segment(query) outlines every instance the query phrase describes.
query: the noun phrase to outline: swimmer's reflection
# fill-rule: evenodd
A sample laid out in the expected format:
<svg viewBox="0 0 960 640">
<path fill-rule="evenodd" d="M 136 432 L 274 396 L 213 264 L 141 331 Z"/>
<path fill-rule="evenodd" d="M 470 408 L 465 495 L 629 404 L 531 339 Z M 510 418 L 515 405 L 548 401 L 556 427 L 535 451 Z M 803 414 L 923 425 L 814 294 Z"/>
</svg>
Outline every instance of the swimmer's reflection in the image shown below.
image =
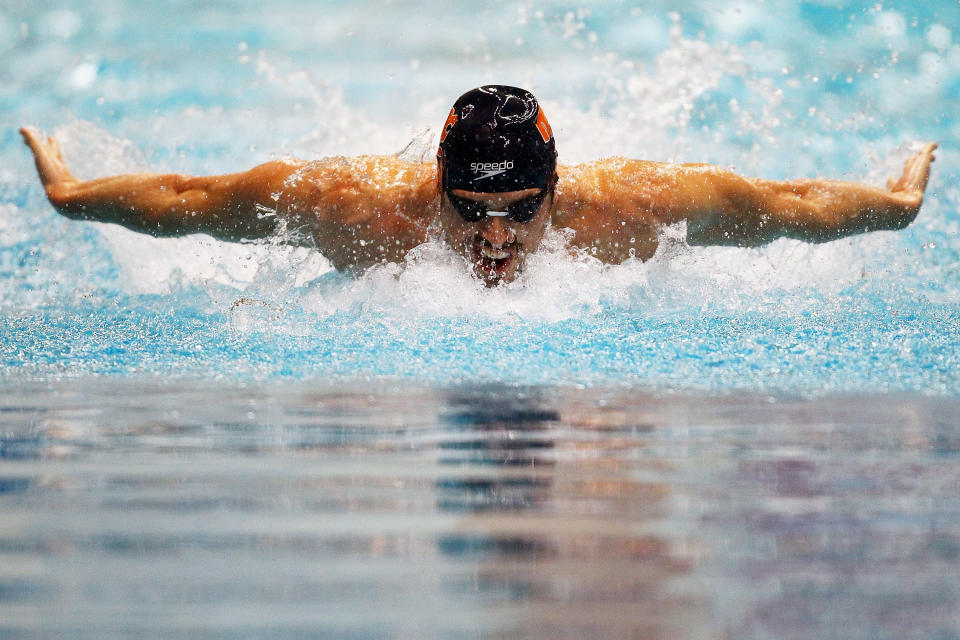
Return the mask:
<svg viewBox="0 0 960 640">
<path fill-rule="evenodd" d="M 669 540 L 648 532 L 647 526 L 667 517 L 669 485 L 636 480 L 637 465 L 624 464 L 632 448 L 641 446 L 654 427 L 624 422 L 623 415 L 595 411 L 582 412 L 559 400 L 504 393 L 476 394 L 450 398 L 444 438 L 438 446 L 440 462 L 452 470 L 436 480 L 438 510 L 464 515 L 454 528 L 437 538 L 438 550 L 467 570 L 449 576 L 444 583 L 446 593 L 473 602 L 480 595 L 489 615 L 496 619 L 505 634 L 526 637 L 616 637 L 675 638 L 694 636 L 705 617 L 699 600 L 669 595 L 675 580 L 689 572 L 689 563 L 672 549 Z"/>
<path fill-rule="evenodd" d="M 437 445 L 440 453 L 439 463 L 479 471 L 471 474 L 437 478 L 438 510 L 449 512 L 476 512 L 492 510 L 522 510 L 535 508 L 547 499 L 552 479 L 543 472 L 553 467 L 554 442 L 549 436 L 549 429 L 559 421 L 559 414 L 553 409 L 540 407 L 536 399 L 505 399 L 497 393 L 477 395 L 466 394 L 449 399 L 454 409 L 447 419 L 447 436 Z M 499 467 L 510 471 L 497 474 L 493 468 Z"/>
</svg>

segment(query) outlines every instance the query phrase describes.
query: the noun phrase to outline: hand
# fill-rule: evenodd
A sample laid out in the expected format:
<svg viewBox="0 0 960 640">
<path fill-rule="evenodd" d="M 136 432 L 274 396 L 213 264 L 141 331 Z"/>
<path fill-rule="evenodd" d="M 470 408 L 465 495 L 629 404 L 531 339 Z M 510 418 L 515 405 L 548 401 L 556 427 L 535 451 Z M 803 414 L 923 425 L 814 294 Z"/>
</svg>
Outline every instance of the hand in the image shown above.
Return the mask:
<svg viewBox="0 0 960 640">
<path fill-rule="evenodd" d="M 899 179 L 892 178 L 887 181 L 887 188 L 891 193 L 899 195 L 901 199 L 917 206 L 921 203 L 929 179 L 931 162 L 935 161 L 934 150 L 938 147 L 937 143 L 927 143 L 915 154 L 906 161 L 902 175 Z"/>
<path fill-rule="evenodd" d="M 25 143 L 33 153 L 36 165 L 42 184 L 49 193 L 51 189 L 66 183 L 76 183 L 76 179 L 69 170 L 62 156 L 59 144 L 55 138 L 51 137 L 43 138 L 39 131 L 31 127 L 24 127 L 19 130 Z"/>
</svg>

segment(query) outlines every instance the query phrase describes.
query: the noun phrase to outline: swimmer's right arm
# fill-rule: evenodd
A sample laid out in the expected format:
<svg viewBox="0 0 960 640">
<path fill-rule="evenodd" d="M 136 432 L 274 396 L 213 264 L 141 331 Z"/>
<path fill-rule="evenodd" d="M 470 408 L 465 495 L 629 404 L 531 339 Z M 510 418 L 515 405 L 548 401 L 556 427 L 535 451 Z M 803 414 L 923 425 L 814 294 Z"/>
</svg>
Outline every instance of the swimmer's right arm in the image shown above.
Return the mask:
<svg viewBox="0 0 960 640">
<path fill-rule="evenodd" d="M 424 240 L 432 204 L 436 196 L 436 172 L 432 164 L 419 165 L 402 162 L 393 157 L 340 158 L 318 162 L 273 161 L 241 173 L 198 177 L 173 174 L 130 174 L 83 181 L 73 176 L 63 159 L 55 138 L 43 138 L 34 129 L 23 128 L 20 132 L 33 153 L 38 173 L 50 202 L 64 216 L 74 219 L 114 223 L 154 236 L 171 236 L 202 233 L 227 241 L 251 240 L 273 235 L 281 224 L 304 232 L 296 238 L 319 249 L 340 268 L 394 259 Z"/>
<path fill-rule="evenodd" d="M 246 172 L 217 176 L 197 177 L 174 174 L 132 174 L 107 177 L 84 181 L 73 176 L 63 159 L 58 142 L 53 138 L 43 138 L 34 129 L 24 128 L 19 131 L 34 155 L 38 173 L 49 200 L 59 213 L 69 218 L 119 224 L 133 230 L 155 236 L 169 236 L 204 233 L 223 240 L 235 241 L 265 237 L 277 230 L 277 216 L 269 213 L 277 208 L 273 194 L 280 191 L 285 181 L 298 167 L 295 163 L 270 162 Z"/>
</svg>

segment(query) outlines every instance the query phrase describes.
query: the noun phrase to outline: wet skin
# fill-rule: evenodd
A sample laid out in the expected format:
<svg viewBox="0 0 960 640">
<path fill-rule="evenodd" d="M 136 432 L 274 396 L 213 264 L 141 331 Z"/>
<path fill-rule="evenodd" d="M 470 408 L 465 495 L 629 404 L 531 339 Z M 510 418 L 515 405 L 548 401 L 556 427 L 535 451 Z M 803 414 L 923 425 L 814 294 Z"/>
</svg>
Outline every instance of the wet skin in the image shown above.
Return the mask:
<svg viewBox="0 0 960 640">
<path fill-rule="evenodd" d="M 472 266 L 475 273 L 488 287 L 513 281 L 530 253 L 537 249 L 550 221 L 553 198 L 552 194 L 545 198 L 533 219 L 525 223 L 514 222 L 503 216 L 486 216 L 478 222 L 468 222 L 457 212 L 444 193 L 440 208 L 440 222 L 445 241 Z M 458 189 L 451 191 L 455 196 L 484 204 L 492 211 L 504 211 L 512 204 L 540 193 L 542 189 L 533 188 L 524 190 L 498 193 L 473 192 Z"/>
<path fill-rule="evenodd" d="M 33 153 L 39 177 L 51 203 L 63 215 L 73 219 L 115 223 L 156 237 L 204 233 L 223 240 L 240 241 L 272 236 L 285 226 L 298 230 L 297 240 L 322 252 L 337 269 L 365 268 L 378 263 L 403 261 L 410 250 L 428 240 L 438 225 L 447 243 L 470 263 L 475 274 L 488 285 L 514 281 L 527 256 L 538 248 L 548 224 L 571 231 L 570 248 L 587 251 L 604 263 L 616 264 L 635 257 L 644 261 L 656 253 L 659 227 L 685 221 L 690 243 L 752 247 L 785 237 L 820 243 L 868 231 L 903 229 L 919 214 L 937 143 L 926 143 L 907 159 L 901 177 L 889 180 L 887 188 L 823 179 L 776 181 L 740 176 L 724 169 L 700 164 L 679 165 L 622 158 L 610 158 L 571 167 L 559 165 L 556 187 L 529 223 L 517 223 L 502 217 L 488 217 L 473 223 L 465 221 L 438 190 L 436 164 L 404 162 L 393 156 L 336 157 L 317 161 L 282 160 L 269 162 L 244 172 L 224 175 L 134 174 L 82 180 L 73 176 L 63 159 L 57 141 L 27 127 L 20 132 Z M 452 195 L 480 202 L 497 211 L 539 192 L 535 189 L 503 193 L 454 191 Z"/>
</svg>

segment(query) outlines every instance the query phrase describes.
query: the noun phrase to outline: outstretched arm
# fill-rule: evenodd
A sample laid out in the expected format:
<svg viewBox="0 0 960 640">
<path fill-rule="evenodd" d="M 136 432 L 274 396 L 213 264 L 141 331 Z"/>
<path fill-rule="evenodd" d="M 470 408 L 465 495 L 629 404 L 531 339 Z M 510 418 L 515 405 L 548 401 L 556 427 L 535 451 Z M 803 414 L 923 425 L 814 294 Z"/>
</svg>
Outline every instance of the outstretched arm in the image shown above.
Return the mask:
<svg viewBox="0 0 960 640">
<path fill-rule="evenodd" d="M 63 215 L 75 219 L 117 223 L 133 230 L 156 236 L 204 233 L 223 240 L 257 239 L 273 234 L 282 220 L 300 231 L 298 239 L 319 249 L 337 268 L 365 267 L 382 261 L 400 261 L 409 249 L 423 242 L 437 205 L 436 170 L 433 164 L 410 164 L 391 156 L 366 156 L 350 158 L 333 158 L 315 162 L 274 161 L 237 174 L 199 177 L 171 174 L 140 174 L 113 176 L 86 181 L 75 179 L 63 160 L 55 138 L 42 138 L 35 130 L 23 128 L 20 133 L 33 152 L 39 176 L 51 203 Z"/>
<path fill-rule="evenodd" d="M 673 216 L 681 215 L 688 220 L 688 238 L 694 243 L 749 246 L 756 246 L 780 237 L 789 237 L 812 242 L 824 242 L 854 234 L 879 230 L 895 230 L 905 228 L 916 218 L 922 203 L 937 145 L 929 143 L 907 160 L 900 179 L 889 179 L 886 189 L 856 183 L 810 179 L 785 182 L 744 178 L 718 170 L 708 171 L 704 181 L 689 178 L 684 185 L 687 196 L 704 195 L 720 206 L 701 206 L 690 212 L 672 211 Z"/>
<path fill-rule="evenodd" d="M 136 174 L 115 176 L 83 181 L 74 177 L 63 160 L 58 143 L 54 138 L 43 138 L 33 129 L 24 128 L 19 131 L 33 153 L 39 176 L 51 203 L 62 214 L 68 218 L 116 223 L 137 231 L 156 236 L 166 236 L 203 233 L 225 240 L 251 239 L 264 237 L 274 232 L 277 225 L 277 200 L 285 182 L 303 163 L 271 162 L 245 172 L 220 176 L 198 177 L 174 174 Z"/>
<path fill-rule="evenodd" d="M 821 243 L 860 232 L 904 228 L 914 220 L 922 202 L 937 144 L 929 143 L 907 161 L 900 179 L 889 181 L 887 189 L 854 183 L 825 180 L 775 181 L 745 178 L 714 166 L 698 164 L 680 165 L 615 158 L 576 167 L 562 167 L 553 224 L 573 229 L 575 245 L 589 248 L 599 259 L 617 263 L 633 255 L 642 259 L 652 257 L 658 243 L 656 227 L 686 220 L 688 241 L 695 244 L 757 246 L 783 236 Z"/>
</svg>

